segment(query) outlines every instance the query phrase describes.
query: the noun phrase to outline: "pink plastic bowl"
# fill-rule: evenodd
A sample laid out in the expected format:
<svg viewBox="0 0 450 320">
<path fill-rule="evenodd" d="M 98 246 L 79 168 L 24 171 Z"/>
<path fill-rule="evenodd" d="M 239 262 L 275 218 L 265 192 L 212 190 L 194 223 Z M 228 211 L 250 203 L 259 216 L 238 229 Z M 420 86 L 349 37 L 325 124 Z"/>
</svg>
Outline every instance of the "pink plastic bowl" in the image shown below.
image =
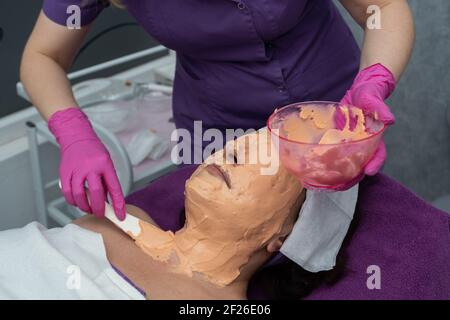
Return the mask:
<svg viewBox="0 0 450 320">
<path fill-rule="evenodd" d="M 280 161 L 307 189 L 335 191 L 343 190 L 350 183 L 357 183 L 364 177 L 363 168 L 373 156 L 381 141 L 386 126 L 372 117 L 366 115 L 366 131 L 370 133 L 369 137 L 359 140 L 334 144 L 304 143 L 288 139 L 283 127 L 285 120 L 298 115 L 303 106 L 313 106 L 319 108 L 332 106 L 338 108 L 341 104 L 334 102 L 320 102 L 307 102 L 292 104 L 276 110 L 269 118 L 267 123 L 274 145 L 279 151 Z"/>
</svg>

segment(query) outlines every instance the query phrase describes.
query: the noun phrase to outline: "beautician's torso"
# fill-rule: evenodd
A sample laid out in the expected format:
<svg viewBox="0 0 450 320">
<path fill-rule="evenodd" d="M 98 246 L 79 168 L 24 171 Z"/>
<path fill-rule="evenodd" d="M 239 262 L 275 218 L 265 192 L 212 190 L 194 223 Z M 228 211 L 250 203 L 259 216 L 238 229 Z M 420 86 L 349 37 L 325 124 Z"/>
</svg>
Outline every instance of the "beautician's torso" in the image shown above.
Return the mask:
<svg viewBox="0 0 450 320">
<path fill-rule="evenodd" d="M 350 31 L 331 0 L 251 0 L 190 1 L 180 0 L 158 1 L 122 0 L 128 10 L 149 34 L 161 43 L 177 52 L 177 62 L 174 89 L 174 116 L 177 126 L 193 131 L 193 120 L 203 120 L 203 128 L 261 128 L 274 108 L 294 102 L 310 100 L 340 100 L 350 85 L 359 67 L 359 49 Z"/>
<path fill-rule="evenodd" d="M 221 299 L 246 299 L 246 285 L 242 286 L 241 290 L 234 287 L 230 290 L 229 288 L 222 289 L 199 279 L 196 277 L 191 278 L 170 272 L 166 264 L 153 260 L 137 247 L 131 239 L 106 219 L 98 219 L 91 215 L 87 215 L 73 222 L 74 224 L 102 235 L 103 240 L 105 247 L 108 261 L 141 289 L 146 292 L 147 299 L 155 300 L 162 299 L 212 299 L 216 300 Z M 137 207 L 127 205 L 127 212 L 139 217 L 143 220 L 154 223 L 149 216 Z"/>
</svg>

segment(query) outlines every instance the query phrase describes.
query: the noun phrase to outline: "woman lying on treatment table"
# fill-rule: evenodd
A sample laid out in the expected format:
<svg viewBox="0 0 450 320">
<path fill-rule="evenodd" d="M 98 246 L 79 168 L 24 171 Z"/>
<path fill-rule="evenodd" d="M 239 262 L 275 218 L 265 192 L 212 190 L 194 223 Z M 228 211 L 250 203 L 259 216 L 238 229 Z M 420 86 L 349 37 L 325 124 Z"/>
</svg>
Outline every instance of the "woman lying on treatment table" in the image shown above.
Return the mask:
<svg viewBox="0 0 450 320">
<path fill-rule="evenodd" d="M 93 216 L 86 216 L 74 222 L 78 227 L 101 234 L 109 263 L 119 270 L 135 285 L 146 292 L 146 297 L 150 299 L 246 299 L 248 281 L 257 269 L 275 252 L 279 249 L 283 240 L 290 232 L 297 217 L 305 194 L 300 184 L 282 168 L 274 175 L 260 175 L 261 164 L 236 164 L 210 165 L 204 164 L 199 167 L 186 184 L 186 225 L 177 233 L 165 232 L 156 227 L 146 229 L 142 239 L 138 239 L 135 243 L 132 239 L 106 219 L 98 219 Z M 46 273 L 61 273 L 68 277 L 66 269 L 58 269 L 49 258 L 41 267 L 37 266 L 35 271 L 41 273 L 47 268 Z M 147 213 L 134 206 L 128 205 L 127 212 L 155 225 Z M 21 287 L 29 292 L 18 293 L 26 297 L 34 289 L 27 287 L 35 282 L 22 283 Z M 0 240 L 2 247 L 6 241 L 2 241 L 5 237 L 0 236 Z M 14 262 L 9 258 L 12 272 Z M 81 292 L 83 288 L 83 278 L 80 282 Z M 97 297 L 93 292 L 86 295 L 92 294 L 93 299 Z M 73 261 L 73 265 L 78 265 L 78 261 Z M 50 293 L 42 292 L 44 297 Z M 18 265 L 24 261 L 15 261 Z M 76 249 L 74 243 L 69 245 Z M 0 278 L 4 276 L 0 271 Z"/>
<path fill-rule="evenodd" d="M 257 272 L 276 252 L 292 229 L 305 195 L 301 186 L 281 166 L 275 175 L 260 175 L 261 165 L 245 164 L 225 164 L 220 166 L 203 164 L 191 175 L 192 169 L 184 169 L 159 180 L 134 196 L 129 197 L 129 201 L 142 207 L 127 205 L 127 212 L 156 225 L 149 215 L 165 224 L 160 228 L 149 228 L 149 234 L 135 242 L 107 220 L 99 220 L 92 216 L 86 216 L 63 228 L 45 230 L 36 224 L 31 224 L 21 229 L 0 232 L 0 298 L 19 298 L 110 299 L 143 298 L 143 291 L 147 299 L 242 299 L 262 296 L 248 291 L 256 275 L 279 285 L 274 291 L 295 292 L 312 299 L 432 299 L 450 299 L 450 249 L 449 220 L 445 213 L 431 207 L 397 184 L 380 175 L 365 179 L 361 184 L 355 219 L 359 220 L 352 237 L 348 236 L 340 254 L 345 256 L 345 272 L 338 274 L 333 271 L 312 275 L 289 261 Z M 380 285 L 370 285 L 373 270 L 379 271 Z M 179 223 L 184 202 L 187 223 Z M 328 275 L 337 275 L 333 284 L 325 283 Z M 190 176 L 185 185 L 185 199 L 182 194 L 184 181 Z M 296 272 L 295 281 L 286 282 Z"/>
<path fill-rule="evenodd" d="M 278 251 L 284 239 L 291 231 L 304 198 L 303 187 L 282 168 L 274 175 L 260 175 L 261 165 L 239 164 L 202 164 L 187 182 L 185 191 L 186 201 L 186 223 L 183 228 L 174 234 L 157 228 L 144 229 L 147 234 L 135 243 L 110 223 L 88 216 L 76 221 L 79 226 L 102 234 L 105 243 L 109 261 L 126 275 L 135 284 L 149 294 L 149 299 L 246 299 L 248 281 L 255 272 L 274 252 Z M 136 207 L 128 206 L 128 212 L 140 218 L 153 223 L 146 213 Z"/>
</svg>

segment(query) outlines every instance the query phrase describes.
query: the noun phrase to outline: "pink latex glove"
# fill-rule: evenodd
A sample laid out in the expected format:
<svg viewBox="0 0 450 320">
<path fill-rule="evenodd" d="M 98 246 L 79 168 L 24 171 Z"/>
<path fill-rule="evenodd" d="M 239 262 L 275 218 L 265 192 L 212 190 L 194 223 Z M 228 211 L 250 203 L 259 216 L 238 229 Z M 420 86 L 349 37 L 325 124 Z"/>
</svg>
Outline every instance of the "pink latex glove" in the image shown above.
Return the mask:
<svg viewBox="0 0 450 320">
<path fill-rule="evenodd" d="M 392 73 L 385 67 L 381 64 L 375 64 L 360 71 L 356 77 L 351 88 L 348 91 L 340 103 L 349 104 L 361 108 L 365 114 L 376 114 L 379 120 L 388 125 L 394 124 L 395 118 L 384 101 L 389 97 L 394 90 L 396 85 L 396 81 Z M 380 144 L 373 157 L 365 167 L 364 172 L 365 175 L 375 175 L 381 168 L 387 156 L 386 148 L 383 140 Z M 348 184 L 348 189 L 356 183 L 352 182 Z"/>
<path fill-rule="evenodd" d="M 49 120 L 48 126 L 61 148 L 61 154 L 60 175 L 62 191 L 68 204 L 76 206 L 86 213 L 93 213 L 99 218 L 104 216 L 106 196 L 108 192 L 112 201 L 113 208 L 118 219 L 123 220 L 125 216 L 125 201 L 113 163 L 107 150 L 94 131 L 86 115 L 78 108 L 69 108 L 54 113 Z M 85 182 L 87 180 L 90 197 L 88 202 L 85 187 Z"/>
</svg>

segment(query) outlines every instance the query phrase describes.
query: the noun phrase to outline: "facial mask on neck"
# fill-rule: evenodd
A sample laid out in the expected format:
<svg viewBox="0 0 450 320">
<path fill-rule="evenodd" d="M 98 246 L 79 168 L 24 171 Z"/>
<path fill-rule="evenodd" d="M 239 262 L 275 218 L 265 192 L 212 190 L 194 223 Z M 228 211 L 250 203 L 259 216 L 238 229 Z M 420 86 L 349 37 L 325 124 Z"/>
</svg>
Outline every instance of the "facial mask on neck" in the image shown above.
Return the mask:
<svg viewBox="0 0 450 320">
<path fill-rule="evenodd" d="M 330 193 L 313 191 L 306 191 L 306 199 L 300 211 L 299 218 L 296 222 L 291 233 L 284 243 L 280 250 L 284 255 L 298 264 L 306 270 L 312 272 L 330 270 L 336 265 L 336 257 L 341 247 L 353 217 L 358 196 L 358 184 L 350 189 L 342 192 L 334 192 Z"/>
</svg>

